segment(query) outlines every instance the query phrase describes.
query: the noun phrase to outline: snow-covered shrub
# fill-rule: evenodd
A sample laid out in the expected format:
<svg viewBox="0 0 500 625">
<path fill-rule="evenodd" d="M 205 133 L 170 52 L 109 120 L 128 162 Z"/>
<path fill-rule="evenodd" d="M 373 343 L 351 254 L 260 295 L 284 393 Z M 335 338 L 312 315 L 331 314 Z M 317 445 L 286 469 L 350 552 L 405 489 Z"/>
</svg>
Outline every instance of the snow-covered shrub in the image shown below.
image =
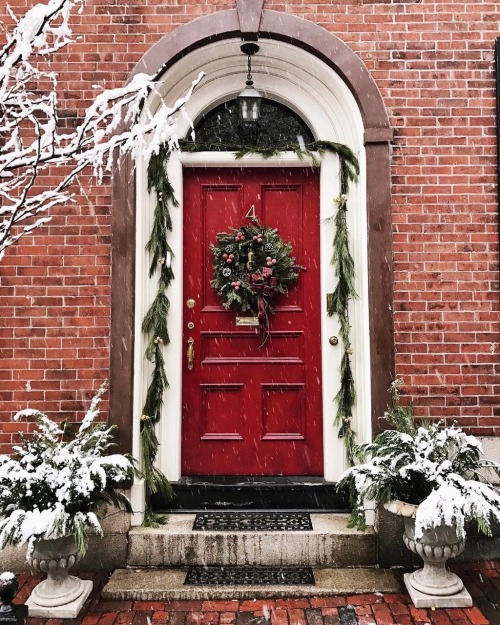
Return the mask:
<svg viewBox="0 0 500 625">
<path fill-rule="evenodd" d="M 22 444 L 14 447 L 15 457 L 0 455 L 0 549 L 10 544 L 20 546 L 28 543 L 28 555 L 37 539 L 54 539 L 73 534 L 78 546 L 84 553 L 86 546 L 86 529 L 91 528 L 102 536 L 102 529 L 96 512 L 99 504 L 110 504 L 131 511 L 130 502 L 116 488 L 131 476 L 134 469 L 130 459 L 120 454 L 107 455 L 112 443 L 114 428 L 95 420 L 99 413 L 101 398 L 107 387 L 106 383 L 100 387 L 74 437 L 68 437 L 65 433 L 65 427 L 52 421 L 43 413 L 30 409 L 23 410 L 15 415 L 14 419 L 31 418 L 36 420 L 37 430 L 32 434 L 20 434 Z"/>
<path fill-rule="evenodd" d="M 365 527 L 364 501 L 368 500 L 380 505 L 395 499 L 417 505 L 415 532 L 417 538 L 421 537 L 424 529 L 446 524 L 456 524 L 458 537 L 465 537 L 465 523 L 475 521 L 480 531 L 487 534 L 491 533 L 491 522 L 495 519 L 500 521 L 500 495 L 486 480 L 486 469 L 493 470 L 498 474 L 500 467 L 497 463 L 483 459 L 481 443 L 474 437 L 466 434 L 457 426 L 443 427 L 443 423 L 423 423 L 419 428 L 414 424 L 411 406 L 407 408 L 402 407 L 399 401 L 399 390 L 400 382 L 396 380 L 391 389 L 393 408 L 383 415 L 395 429 L 386 430 L 377 435 L 372 443 L 359 446 L 358 453 L 366 461 L 345 471 L 339 480 L 338 488 L 348 488 L 353 504 L 351 524 L 361 529 Z"/>
</svg>

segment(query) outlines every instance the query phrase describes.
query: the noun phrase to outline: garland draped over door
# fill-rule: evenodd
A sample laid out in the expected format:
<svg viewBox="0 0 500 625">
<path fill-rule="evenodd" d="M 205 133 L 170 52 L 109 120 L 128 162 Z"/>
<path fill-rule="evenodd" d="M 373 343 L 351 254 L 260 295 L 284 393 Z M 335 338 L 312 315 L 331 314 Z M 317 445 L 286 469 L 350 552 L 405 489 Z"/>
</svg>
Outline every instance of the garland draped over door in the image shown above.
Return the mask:
<svg viewBox="0 0 500 625">
<path fill-rule="evenodd" d="M 170 343 L 167 320 L 170 303 L 166 292 L 174 276 L 171 266 L 172 252 L 168 242 L 168 233 L 172 231 L 170 209 L 179 206 L 166 172 L 169 154 L 167 146 L 162 146 L 157 154 L 151 157 L 148 167 L 148 192 L 155 191 L 156 201 L 152 230 L 146 248 L 150 255 L 149 277 L 158 279 L 157 293 L 143 320 L 142 329 L 147 341 L 145 358 L 152 363 L 153 369 L 142 411 L 140 437 L 141 443 L 142 469 L 145 481 L 146 501 L 144 525 L 155 526 L 163 522 L 163 517 L 154 513 L 150 497 L 158 493 L 168 501 L 174 495 L 167 479 L 155 466 L 159 445 L 155 427 L 160 419 L 164 393 L 168 385 L 162 346 Z M 318 141 L 302 146 L 292 143 L 275 147 L 243 147 L 239 145 L 204 144 L 182 141 L 179 148 L 184 151 L 233 151 L 237 160 L 248 154 L 259 154 L 266 159 L 287 151 L 294 152 L 299 158 L 310 157 L 315 168 L 320 165 L 317 155 L 331 152 L 339 156 L 340 172 L 340 195 L 333 200 L 337 205 L 336 214 L 331 218 L 334 228 L 332 262 L 338 282 L 328 298 L 327 315 L 338 315 L 343 352 L 340 368 L 340 389 L 334 399 L 337 403 L 335 423 L 339 430 L 339 438 L 344 440 L 347 460 L 350 465 L 354 464 L 355 446 L 355 433 L 351 427 L 352 411 L 355 401 L 355 389 L 351 365 L 351 343 L 348 305 L 350 300 L 358 297 L 354 288 L 355 272 L 354 262 L 349 247 L 349 234 L 347 226 L 347 203 L 350 182 L 357 182 L 359 171 L 358 159 L 349 147 L 335 142 Z"/>
</svg>

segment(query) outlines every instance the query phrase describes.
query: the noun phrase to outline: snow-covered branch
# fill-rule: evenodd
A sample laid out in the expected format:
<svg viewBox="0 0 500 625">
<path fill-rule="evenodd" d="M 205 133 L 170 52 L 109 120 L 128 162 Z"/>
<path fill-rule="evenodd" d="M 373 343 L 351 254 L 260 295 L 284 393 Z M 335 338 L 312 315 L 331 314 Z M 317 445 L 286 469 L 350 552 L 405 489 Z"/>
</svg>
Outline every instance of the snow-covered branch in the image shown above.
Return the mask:
<svg viewBox="0 0 500 625">
<path fill-rule="evenodd" d="M 176 118 L 203 75 L 196 77 L 186 95 L 169 107 L 156 91 L 155 77 L 137 73 L 126 86 L 99 91 L 77 127 L 69 131 L 59 124 L 59 105 L 57 91 L 57 74 L 41 68 L 40 61 L 46 66 L 52 54 L 73 42 L 69 19 L 73 8 L 82 9 L 82 0 L 49 0 L 34 6 L 19 21 L 12 15 L 16 24 L 0 52 L 0 260 L 7 248 L 23 236 L 49 220 L 47 213 L 52 207 L 66 203 L 72 199 L 71 187 L 80 172 L 89 166 L 99 179 L 111 169 L 114 157 L 124 153 L 142 154 L 146 159 L 164 143 L 177 147 Z M 153 93 L 157 93 L 159 105 L 155 112 L 143 110 L 145 102 Z M 50 188 L 41 180 L 51 167 L 51 179 L 58 176 Z"/>
</svg>

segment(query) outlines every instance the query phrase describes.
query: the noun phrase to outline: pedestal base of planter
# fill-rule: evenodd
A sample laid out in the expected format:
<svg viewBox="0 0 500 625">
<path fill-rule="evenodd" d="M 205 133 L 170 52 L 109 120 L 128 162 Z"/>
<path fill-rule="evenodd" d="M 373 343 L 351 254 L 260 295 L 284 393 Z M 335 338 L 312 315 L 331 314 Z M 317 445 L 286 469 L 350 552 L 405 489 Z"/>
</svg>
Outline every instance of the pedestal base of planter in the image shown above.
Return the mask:
<svg viewBox="0 0 500 625">
<path fill-rule="evenodd" d="M 473 603 L 472 597 L 464 587 L 460 592 L 451 595 L 443 596 L 431 595 L 423 593 L 415 589 L 411 584 L 411 573 L 404 574 L 404 581 L 412 602 L 416 608 L 457 608 L 472 607 Z"/>
<path fill-rule="evenodd" d="M 39 618 L 49 618 L 72 619 L 76 618 L 90 594 L 93 587 L 92 581 L 88 580 L 80 580 L 81 584 L 82 592 L 78 597 L 68 603 L 62 605 L 52 606 L 41 606 L 37 604 L 32 596 L 25 602 L 29 609 L 29 616 Z"/>
</svg>

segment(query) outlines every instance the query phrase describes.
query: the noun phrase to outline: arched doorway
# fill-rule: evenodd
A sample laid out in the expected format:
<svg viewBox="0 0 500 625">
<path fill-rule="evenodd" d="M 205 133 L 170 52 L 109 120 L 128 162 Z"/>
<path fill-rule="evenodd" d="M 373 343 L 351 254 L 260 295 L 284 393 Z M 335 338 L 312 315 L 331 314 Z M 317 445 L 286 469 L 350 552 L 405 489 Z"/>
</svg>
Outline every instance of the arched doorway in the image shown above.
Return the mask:
<svg viewBox="0 0 500 625">
<path fill-rule="evenodd" d="M 278 29 L 274 12 L 264 12 L 269 25 L 275 24 L 277 32 L 268 32 L 260 41 L 262 53 L 254 61 L 254 82 L 266 96 L 289 107 L 305 120 L 318 138 L 347 144 L 359 155 L 361 166 L 361 177 L 350 198 L 349 225 L 353 238 L 353 249 L 358 275 L 358 298 L 351 310 L 355 350 L 353 358 L 358 397 L 355 412 L 354 427 L 361 441 L 371 437 L 372 414 L 378 417 L 386 403 L 386 393 L 393 371 L 392 322 L 391 304 L 392 300 L 388 150 L 389 127 L 380 109 L 381 101 L 376 88 L 357 57 L 345 59 L 346 47 L 326 31 L 307 22 L 311 37 L 303 35 L 300 47 L 284 40 L 284 31 L 296 29 L 296 18 L 280 15 Z M 195 36 L 187 25 L 161 44 L 165 52 L 170 46 L 171 62 L 162 76 L 165 94 L 171 102 L 180 96 L 201 68 L 207 75 L 187 105 L 191 119 L 197 119 L 206 111 L 236 95 L 241 88 L 245 70 L 245 59 L 239 51 L 239 40 L 229 35 L 214 43 L 200 37 L 196 48 L 186 40 L 182 58 L 172 52 L 181 48 L 179 31 Z M 111 415 L 114 420 L 127 398 L 130 404 L 124 409 L 133 432 L 138 430 L 141 397 L 148 371 L 143 365 L 140 325 L 144 307 L 152 295 L 147 279 L 146 260 L 142 250 L 150 220 L 151 204 L 145 189 L 143 167 L 137 166 L 137 221 L 135 231 L 135 323 L 126 327 L 122 290 L 119 305 L 114 305 L 112 349 L 117 348 L 118 353 L 112 353 L 112 383 L 118 365 L 129 362 L 129 379 L 133 392 L 121 386 L 123 393 L 112 396 Z M 320 172 L 320 277 L 322 400 L 323 444 L 324 452 L 323 475 L 333 482 L 345 467 L 343 448 L 332 425 L 335 411 L 333 403 L 338 377 L 338 356 L 328 343 L 329 337 L 336 334 L 336 321 L 327 317 L 324 303 L 336 280 L 330 264 L 332 233 L 325 221 L 333 212 L 332 198 L 338 194 L 338 165 L 334 156 L 324 156 Z M 169 319 L 174 337 L 168 348 L 168 361 L 175 364 L 169 370 L 170 388 L 165 399 L 165 414 L 159 434 L 162 447 L 169 450 L 160 457 L 160 467 L 173 481 L 181 476 L 182 403 L 183 313 L 182 271 L 184 266 L 182 240 L 183 202 L 175 214 L 172 243 L 174 247 L 176 280 L 170 296 L 173 303 Z M 170 160 L 169 175 L 179 199 L 183 198 L 183 176 L 186 169 L 202 166 L 206 168 L 235 168 L 234 154 L 212 153 L 177 154 Z M 304 164 L 290 153 L 268 161 L 250 156 L 237 164 L 241 167 L 303 168 Z M 114 290 L 125 277 L 125 268 L 114 255 Z M 118 233 L 130 232 L 130 219 L 116 214 Z M 330 53 L 337 45 L 343 53 L 334 62 L 325 62 L 325 43 Z M 197 22 L 198 36 L 201 21 L 207 33 L 215 25 L 215 16 Z M 130 366 L 130 355 L 118 343 L 131 345 L 134 336 L 134 367 Z M 306 47 L 309 38 L 316 39 L 315 53 Z M 345 80 L 349 64 L 359 72 Z M 224 20 L 232 24 L 233 11 L 226 11 Z M 218 13 L 217 27 L 221 34 L 220 21 L 224 16 Z M 364 92 L 352 90 L 357 82 Z M 116 193 L 115 206 L 119 204 L 121 193 Z M 182 136 L 187 127 L 178 129 Z M 160 43 L 153 50 L 158 55 Z M 303 32 L 305 23 L 299 20 Z"/>
</svg>

